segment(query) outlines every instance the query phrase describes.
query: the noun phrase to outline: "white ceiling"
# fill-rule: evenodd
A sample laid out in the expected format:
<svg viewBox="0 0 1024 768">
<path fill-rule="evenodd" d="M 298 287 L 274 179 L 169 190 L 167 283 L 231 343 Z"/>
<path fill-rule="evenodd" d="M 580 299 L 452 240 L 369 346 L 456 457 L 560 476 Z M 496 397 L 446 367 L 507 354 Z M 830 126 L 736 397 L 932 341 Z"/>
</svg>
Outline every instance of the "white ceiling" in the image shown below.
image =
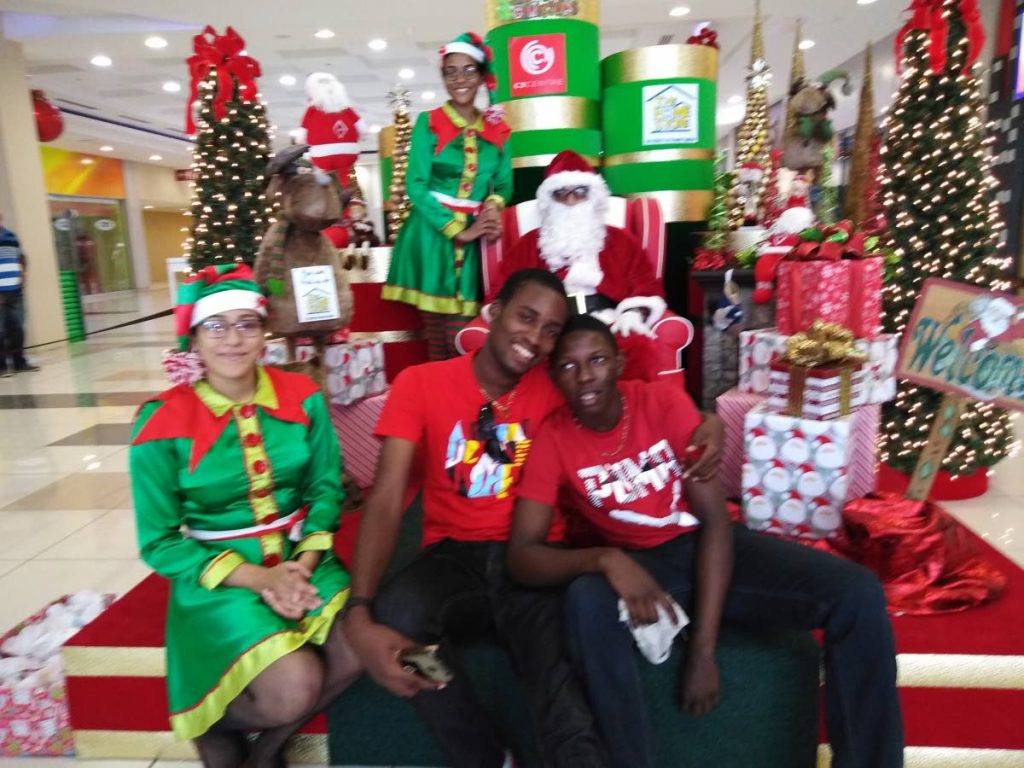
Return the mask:
<svg viewBox="0 0 1024 768">
<path fill-rule="evenodd" d="M 304 109 L 303 80 L 307 73 L 324 69 L 334 73 L 346 84 L 357 109 L 369 124 L 386 125 L 391 119 L 385 96 L 403 66 L 415 70 L 415 77 L 405 83 L 413 94 L 415 111 L 436 106 L 445 92 L 437 72 L 436 49 L 463 29 L 484 31 L 483 0 L 398 1 L 295 0 L 291 3 L 243 0 L 0 0 L 4 35 L 22 44 L 32 87 L 41 88 L 63 107 L 77 108 L 91 117 L 66 116 L 66 131 L 56 145 L 94 154 L 103 142 L 115 146 L 114 156 L 144 161 L 154 152 L 162 155 L 167 166 L 186 167 L 190 158 L 188 143 L 180 141 L 189 81 L 185 60 L 191 53 L 192 36 L 208 23 L 221 31 L 230 24 L 246 39 L 247 52 L 262 64 L 261 89 L 280 143 L 287 143 L 287 131 L 297 125 Z M 719 85 L 719 121 L 740 120 L 743 107 L 726 103 L 730 96 L 743 93 L 752 24 L 753 0 L 604 0 L 601 6 L 601 55 L 666 41 L 683 42 L 698 21 L 713 21 L 721 46 Z M 803 18 L 804 36 L 817 44 L 804 53 L 809 73 L 815 75 L 856 55 L 868 41 L 884 39 L 898 29 L 905 0 L 881 0 L 863 7 L 854 0 L 764 0 L 766 56 L 776 73 L 770 98 L 782 97 L 788 80 L 796 19 Z M 160 51 L 144 47 L 143 40 L 153 33 L 165 37 L 170 44 Z M 113 66 L 101 70 L 89 63 L 100 52 L 112 58 Z M 690 6 L 692 12 L 684 18 L 669 17 L 669 8 L 680 3 Z M 377 36 L 388 40 L 385 52 L 371 52 L 366 43 Z M 153 135 L 93 118 L 144 126 L 163 135 Z M 160 86 L 169 79 L 182 83 L 181 93 L 166 94 Z M 326 26 L 337 34 L 331 39 L 316 39 L 312 33 Z M 287 73 L 298 81 L 288 88 L 277 81 Z M 363 142 L 366 150 L 377 149 L 372 135 Z M 420 94 L 432 90 L 438 97 L 426 102 Z"/>
</svg>

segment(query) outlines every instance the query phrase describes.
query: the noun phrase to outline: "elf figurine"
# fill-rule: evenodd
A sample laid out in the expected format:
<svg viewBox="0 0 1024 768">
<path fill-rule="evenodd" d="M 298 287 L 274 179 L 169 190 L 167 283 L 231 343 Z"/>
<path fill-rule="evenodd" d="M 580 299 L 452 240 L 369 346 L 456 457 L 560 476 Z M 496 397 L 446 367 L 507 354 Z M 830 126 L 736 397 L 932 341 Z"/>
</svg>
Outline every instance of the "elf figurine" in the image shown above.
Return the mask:
<svg viewBox="0 0 1024 768">
<path fill-rule="evenodd" d="M 298 137 L 298 142 L 310 144 L 308 156 L 316 167 L 326 172 L 334 174 L 343 188 L 347 185 L 350 171 L 359 155 L 359 133 L 365 129 L 365 124 L 352 108 L 344 85 L 332 74 L 318 72 L 307 76 L 305 87 L 309 105 L 302 118 L 300 131 L 306 135 Z"/>
</svg>

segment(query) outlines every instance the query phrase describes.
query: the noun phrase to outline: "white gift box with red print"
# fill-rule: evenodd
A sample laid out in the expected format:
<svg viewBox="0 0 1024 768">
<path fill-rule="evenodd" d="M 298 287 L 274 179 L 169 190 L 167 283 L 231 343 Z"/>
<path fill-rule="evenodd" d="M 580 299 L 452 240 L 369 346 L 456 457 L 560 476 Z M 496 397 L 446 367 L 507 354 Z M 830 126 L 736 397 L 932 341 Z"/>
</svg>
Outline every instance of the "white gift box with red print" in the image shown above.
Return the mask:
<svg viewBox="0 0 1024 768">
<path fill-rule="evenodd" d="M 740 332 L 739 367 L 739 391 L 745 393 L 766 394 L 769 388 L 770 372 L 771 364 L 782 358 L 786 352 L 786 341 L 788 337 L 772 328 Z"/>
<path fill-rule="evenodd" d="M 266 341 L 259 363 L 265 365 L 281 366 L 293 362 L 305 363 L 315 358 L 315 347 L 310 343 L 297 343 L 295 349 L 295 359 L 290 361 L 287 346 L 287 340 L 283 338 L 274 338 Z"/>
<path fill-rule="evenodd" d="M 760 531 L 799 538 L 815 539 L 833 536 L 841 525 L 843 504 L 874 491 L 880 407 L 876 405 L 859 409 L 849 416 L 830 420 L 792 417 L 771 412 L 765 403 L 748 412 L 745 419 L 744 456 L 741 485 L 743 514 L 748 527 Z"/>
<path fill-rule="evenodd" d="M 771 380 L 771 365 L 784 357 L 786 350 L 786 341 L 789 337 L 781 333 L 775 327 L 741 332 L 740 337 L 739 366 L 739 391 L 745 393 L 768 394 Z M 884 403 L 894 398 L 896 393 L 895 366 L 898 354 L 899 335 L 882 334 L 872 339 L 856 339 L 854 343 L 857 351 L 866 357 L 862 371 L 866 403 Z"/>
<path fill-rule="evenodd" d="M 780 413 L 789 413 L 816 419 L 835 419 L 851 413 L 866 402 L 866 389 L 864 385 L 864 375 L 860 365 L 852 366 L 828 365 L 797 370 L 797 374 L 803 373 L 803 386 L 799 387 L 799 379 L 794 381 L 793 366 L 783 361 L 777 361 L 771 365 L 768 395 L 768 409 Z M 794 410 L 790 410 L 791 400 L 794 404 Z M 794 393 L 794 386 L 801 390 Z"/>
<path fill-rule="evenodd" d="M 325 354 L 326 362 L 327 387 L 331 404 L 348 405 L 366 397 L 383 392 L 387 387 L 384 360 L 383 344 L 379 342 L 367 341 L 332 345 L 328 347 Z"/>
</svg>

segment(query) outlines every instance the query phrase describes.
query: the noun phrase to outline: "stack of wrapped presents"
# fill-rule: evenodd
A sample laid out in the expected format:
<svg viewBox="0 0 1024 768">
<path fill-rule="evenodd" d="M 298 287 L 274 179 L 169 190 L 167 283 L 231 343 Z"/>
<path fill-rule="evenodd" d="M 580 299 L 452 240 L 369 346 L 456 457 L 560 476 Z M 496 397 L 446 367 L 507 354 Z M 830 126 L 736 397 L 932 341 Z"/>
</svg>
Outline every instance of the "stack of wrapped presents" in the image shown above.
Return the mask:
<svg viewBox="0 0 1024 768">
<path fill-rule="evenodd" d="M 740 333 L 739 385 L 717 398 L 717 410 L 726 425 L 726 443 L 721 476 L 728 496 L 741 498 L 744 517 L 750 528 L 796 538 L 816 539 L 830 536 L 840 528 L 844 503 L 874 491 L 881 404 L 895 397 L 898 337 L 881 333 L 883 258 L 865 247 L 865 240 L 844 223 L 830 229 L 815 228 L 802 233 L 798 243 L 779 265 L 776 282 L 775 327 Z"/>
</svg>

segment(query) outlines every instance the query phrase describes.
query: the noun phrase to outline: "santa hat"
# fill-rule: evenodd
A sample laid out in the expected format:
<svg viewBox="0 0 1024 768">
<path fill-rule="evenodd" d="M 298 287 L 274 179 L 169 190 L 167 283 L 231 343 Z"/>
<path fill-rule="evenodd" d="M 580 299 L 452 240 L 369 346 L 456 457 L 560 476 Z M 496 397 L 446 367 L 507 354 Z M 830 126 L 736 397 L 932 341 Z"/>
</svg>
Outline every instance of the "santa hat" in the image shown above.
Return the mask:
<svg viewBox="0 0 1024 768">
<path fill-rule="evenodd" d="M 535 197 L 548 203 L 556 190 L 570 187 L 585 186 L 590 189 L 592 197 L 608 197 L 610 193 L 604 179 L 596 173 L 588 162 L 579 154 L 571 150 L 563 150 L 554 157 L 545 171 L 545 177 L 538 189 Z"/>
<path fill-rule="evenodd" d="M 244 309 L 254 311 L 263 316 L 267 316 L 266 301 L 254 279 L 251 269 L 245 263 L 205 267 L 180 285 L 178 291 L 177 305 L 175 309 L 175 326 L 179 350 L 187 350 L 190 330 L 207 318 L 227 311 Z"/>
<path fill-rule="evenodd" d="M 762 166 L 756 162 L 752 161 L 747 161 L 740 166 L 738 174 L 741 180 L 756 180 L 764 176 L 764 170 Z"/>
<path fill-rule="evenodd" d="M 469 56 L 480 66 L 488 91 L 489 103 L 493 105 L 498 81 L 493 73 L 493 51 L 477 33 L 467 32 L 460 35 L 439 49 L 442 65 L 445 56 L 454 53 L 459 53 Z"/>
</svg>

